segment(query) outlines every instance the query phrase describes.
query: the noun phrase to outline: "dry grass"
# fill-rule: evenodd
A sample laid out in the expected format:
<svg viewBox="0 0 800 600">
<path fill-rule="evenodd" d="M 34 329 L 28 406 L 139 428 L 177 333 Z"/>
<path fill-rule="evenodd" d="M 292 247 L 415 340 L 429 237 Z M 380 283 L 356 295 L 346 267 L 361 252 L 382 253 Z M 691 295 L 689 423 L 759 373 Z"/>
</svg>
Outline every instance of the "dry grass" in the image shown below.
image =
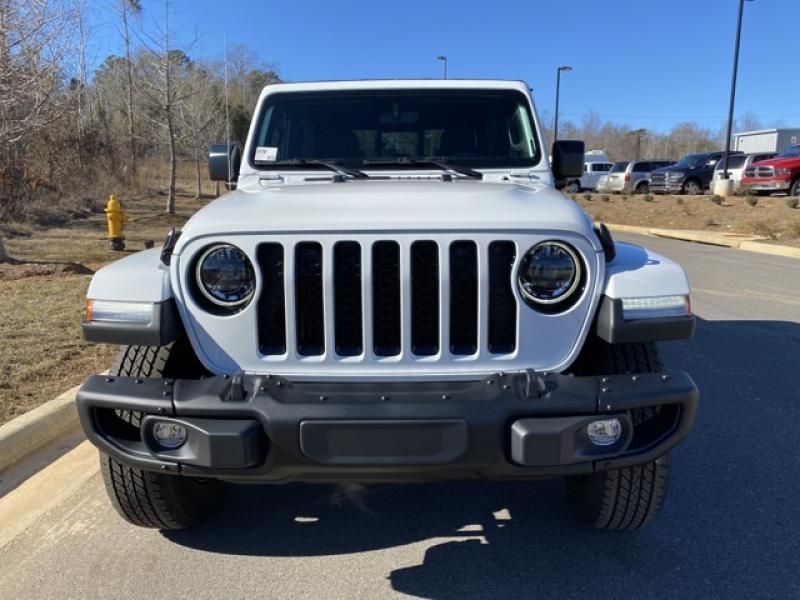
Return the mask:
<svg viewBox="0 0 800 600">
<path fill-rule="evenodd" d="M 0 338 L 4 341 L 0 348 L 0 424 L 56 396 L 63 391 L 80 383 L 87 374 L 107 369 L 114 350 L 111 346 L 91 345 L 83 341 L 80 329 L 80 317 L 90 276 L 41 275 L 0 281 L 0 311 L 5 317 L 0 323 Z"/>
<path fill-rule="evenodd" d="M 579 196 L 577 200 L 594 220 L 603 220 L 609 223 L 676 229 L 708 230 L 763 235 L 771 242 L 800 247 L 800 210 L 792 208 L 786 197 L 760 197 L 755 205 L 748 201 L 748 197 L 729 197 L 719 204 L 707 196 L 667 196 L 655 195 L 649 199 L 638 194 L 627 197 L 612 194 L 611 201 L 599 206 L 595 203 L 586 203 Z"/>
<path fill-rule="evenodd" d="M 0 323 L 0 338 L 5 342 L 0 348 L 0 424 L 53 398 L 65 390 L 78 384 L 89 374 L 107 369 L 115 351 L 112 346 L 87 344 L 82 338 L 80 322 L 90 275 L 86 274 L 129 253 L 143 249 L 145 241 L 152 240 L 159 247 L 169 227 L 181 224 L 208 200 L 194 200 L 191 182 L 183 181 L 177 203 L 177 215 L 164 214 L 166 198 L 158 193 L 141 196 L 118 194 L 131 219 L 125 230 L 127 241 L 127 252 L 113 252 L 107 246 L 105 217 L 102 213 L 74 220 L 55 227 L 28 226 L 5 242 L 9 254 L 15 258 L 34 262 L 18 264 L 0 264 L 0 313 L 5 317 Z"/>
</svg>

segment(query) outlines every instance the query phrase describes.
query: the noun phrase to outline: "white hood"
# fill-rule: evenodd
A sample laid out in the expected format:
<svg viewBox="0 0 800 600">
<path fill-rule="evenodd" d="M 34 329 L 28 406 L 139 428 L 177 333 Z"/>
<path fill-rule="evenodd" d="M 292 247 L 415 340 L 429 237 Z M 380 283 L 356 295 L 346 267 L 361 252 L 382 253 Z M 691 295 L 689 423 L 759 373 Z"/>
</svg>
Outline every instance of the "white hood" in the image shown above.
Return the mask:
<svg viewBox="0 0 800 600">
<path fill-rule="evenodd" d="M 274 184 L 256 191 L 241 189 L 225 195 L 199 211 L 185 224 L 177 252 L 189 240 L 208 235 L 258 233 L 430 230 L 455 231 L 530 230 L 579 233 L 594 241 L 591 221 L 577 204 L 547 185 L 522 185 L 506 182 L 459 180 L 449 182 L 401 180 L 351 180 L 344 183 L 318 182 L 299 185 Z"/>
</svg>

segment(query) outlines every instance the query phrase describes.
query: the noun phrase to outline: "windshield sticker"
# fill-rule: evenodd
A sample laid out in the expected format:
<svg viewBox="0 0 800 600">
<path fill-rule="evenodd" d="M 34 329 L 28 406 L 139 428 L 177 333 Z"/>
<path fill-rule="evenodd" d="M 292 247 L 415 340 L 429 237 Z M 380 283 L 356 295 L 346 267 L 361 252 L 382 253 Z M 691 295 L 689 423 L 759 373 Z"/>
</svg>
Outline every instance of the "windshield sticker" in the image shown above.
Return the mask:
<svg viewBox="0 0 800 600">
<path fill-rule="evenodd" d="M 272 162 L 276 161 L 277 157 L 278 147 L 270 147 L 260 146 L 256 148 L 255 159 L 258 162 Z"/>
</svg>

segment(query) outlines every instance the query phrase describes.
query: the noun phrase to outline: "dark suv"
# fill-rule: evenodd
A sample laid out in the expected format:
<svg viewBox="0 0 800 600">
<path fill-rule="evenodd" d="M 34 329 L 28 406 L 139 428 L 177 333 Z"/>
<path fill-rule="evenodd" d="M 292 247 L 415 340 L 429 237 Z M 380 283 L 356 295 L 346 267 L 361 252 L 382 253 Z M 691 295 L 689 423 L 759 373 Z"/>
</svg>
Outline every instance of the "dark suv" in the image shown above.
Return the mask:
<svg viewBox="0 0 800 600">
<path fill-rule="evenodd" d="M 687 154 L 672 166 L 654 170 L 651 174 L 650 188 L 652 192 L 662 194 L 686 194 L 695 195 L 703 193 L 709 186 L 713 175 L 715 166 L 724 155 L 724 152 Z M 739 151 L 732 151 L 731 155 L 743 153 Z"/>
</svg>

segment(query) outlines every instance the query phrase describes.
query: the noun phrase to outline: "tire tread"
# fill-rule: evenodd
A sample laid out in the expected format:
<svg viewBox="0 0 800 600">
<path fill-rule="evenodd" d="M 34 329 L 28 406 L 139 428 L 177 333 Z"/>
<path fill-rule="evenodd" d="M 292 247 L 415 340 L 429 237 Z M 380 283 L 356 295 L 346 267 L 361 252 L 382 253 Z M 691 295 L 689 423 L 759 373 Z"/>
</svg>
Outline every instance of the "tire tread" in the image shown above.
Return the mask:
<svg viewBox="0 0 800 600">
<path fill-rule="evenodd" d="M 566 477 L 567 494 L 574 511 L 593 527 L 601 529 L 630 530 L 645 526 L 654 519 L 666 496 L 669 470 L 669 455 L 665 454 L 652 461 L 639 465 L 594 473 L 589 475 Z M 662 371 L 663 367 L 656 345 L 651 343 L 605 345 L 597 355 L 597 367 L 601 374 L 625 374 Z M 632 412 L 633 425 L 639 425 L 657 414 L 658 408 L 647 407 Z"/>
<path fill-rule="evenodd" d="M 221 482 L 210 480 L 197 480 L 176 475 L 149 472 L 122 464 L 101 452 L 100 457 L 101 471 L 107 492 L 112 504 L 123 519 L 137 526 L 169 530 L 182 529 L 191 525 L 218 503 L 222 490 Z M 110 371 L 111 375 L 147 378 L 163 377 L 167 373 L 171 360 L 176 361 L 172 346 L 157 347 L 141 346 L 123 346 L 113 361 Z M 115 413 L 124 421 L 135 427 L 141 426 L 142 413 L 120 410 Z"/>
</svg>

